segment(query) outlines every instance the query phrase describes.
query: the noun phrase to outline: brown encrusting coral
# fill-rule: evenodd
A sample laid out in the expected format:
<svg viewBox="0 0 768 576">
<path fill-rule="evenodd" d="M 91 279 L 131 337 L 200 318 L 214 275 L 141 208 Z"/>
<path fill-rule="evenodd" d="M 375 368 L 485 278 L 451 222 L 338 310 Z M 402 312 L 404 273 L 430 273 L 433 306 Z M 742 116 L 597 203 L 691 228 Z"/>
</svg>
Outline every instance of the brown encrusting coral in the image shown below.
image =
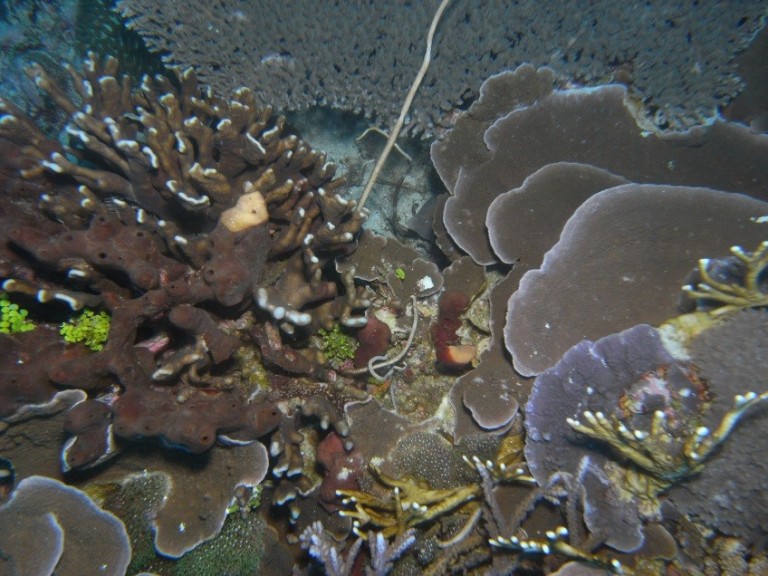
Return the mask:
<svg viewBox="0 0 768 576">
<path fill-rule="evenodd" d="M 175 82 L 158 76 L 133 89 L 127 77 L 117 77 L 117 60 L 88 56 L 82 72 L 69 70 L 80 101 L 73 103 L 40 66 L 28 71 L 39 87 L 70 116 L 65 145 L 48 138 L 9 102 L 1 101 L 0 138 L 18 157 L 23 176 L 43 194 L 11 196 L 2 209 L 0 275 L 4 292 L 60 315 L 85 308 L 106 310 L 112 319 L 107 341 L 98 352 L 79 344 L 66 344 L 47 325 L 7 339 L 0 410 L 6 426 L 36 413 L 27 406 L 46 405 L 61 388 L 83 390 L 88 394 L 67 413 L 63 426 L 68 438 L 62 449 L 63 471 L 97 466 L 138 441 L 154 439 L 164 445 L 192 453 L 227 450 L 215 444 L 251 444 L 278 428 L 284 414 L 236 368 L 235 353 L 249 334 L 234 330 L 240 316 L 251 309 L 251 323 L 272 331 L 271 348 L 303 346 L 313 331 L 339 322 L 362 326 L 368 304 L 351 281 L 323 273 L 326 261 L 353 250 L 365 214 L 335 192 L 344 179 L 334 177 L 335 167 L 303 141 L 284 131 L 284 119 L 257 105 L 246 88 L 226 99 L 199 87 L 190 69 L 179 74 Z M 199 531 L 188 530 L 180 540 L 165 528 L 157 530 L 157 550 L 176 557 L 219 532 L 230 496 L 223 493 L 210 517 L 217 520 Z M 262 450 L 242 462 L 260 462 L 261 471 L 233 479 L 237 482 L 256 486 L 266 474 L 267 454 Z M 322 372 L 320 361 L 309 354 L 310 371 Z"/>
<path fill-rule="evenodd" d="M 200 374 L 229 359 L 239 342 L 217 327 L 210 312 L 198 306 L 206 302 L 237 311 L 255 302 L 286 326 L 306 326 L 313 314 L 312 303 L 332 301 L 338 292 L 334 283 L 320 279 L 319 271 L 327 255 L 351 249 L 363 216 L 333 191 L 342 180 L 333 179 L 334 168 L 295 136 L 282 134 L 283 120 L 255 106 L 247 90 L 238 91 L 230 101 L 199 90 L 191 70 L 180 74 L 178 89 L 166 78 L 146 79 L 139 90 L 131 91 L 128 78 L 117 79 L 117 62 L 108 58 L 102 66 L 93 56 L 87 59 L 84 74 L 71 71 L 83 101 L 78 105 L 68 100 L 40 67 L 31 71 L 39 86 L 72 115 L 67 149 L 44 139 L 27 119 L 10 113 L 3 116 L 2 135 L 35 161 L 24 174 L 51 187 L 41 199 L 41 208 L 49 217 L 4 221 L 4 290 L 36 296 L 39 301 L 60 300 L 74 309 L 97 305 L 109 309 L 115 320 L 104 351 L 78 358 L 59 358 L 48 368 L 52 380 L 63 385 L 106 391 L 115 378 L 125 389 L 114 404 L 116 431 L 126 436 L 157 436 L 195 451 L 211 446 L 216 434 L 253 426 L 256 434 L 267 432 L 256 413 L 238 416 L 229 407 L 225 422 L 210 409 L 211 431 L 182 439 L 184 423 L 141 421 L 150 405 L 171 407 L 180 393 L 170 384 L 178 379 L 186 383 L 185 408 L 190 414 L 228 402 L 241 406 L 252 405 L 229 385 L 212 383 L 215 393 L 203 394 Z M 276 286 L 293 285 L 293 293 L 307 292 L 307 296 L 286 303 L 263 277 L 268 260 L 283 260 Z M 137 348 L 140 330 L 144 339 L 159 341 Z M 157 396 L 151 403 L 138 399 L 146 395 Z M 130 395 L 138 395 L 131 408 L 127 407 Z M 327 305 L 317 315 L 334 313 Z M 129 426 L 122 414 L 136 421 Z"/>
</svg>

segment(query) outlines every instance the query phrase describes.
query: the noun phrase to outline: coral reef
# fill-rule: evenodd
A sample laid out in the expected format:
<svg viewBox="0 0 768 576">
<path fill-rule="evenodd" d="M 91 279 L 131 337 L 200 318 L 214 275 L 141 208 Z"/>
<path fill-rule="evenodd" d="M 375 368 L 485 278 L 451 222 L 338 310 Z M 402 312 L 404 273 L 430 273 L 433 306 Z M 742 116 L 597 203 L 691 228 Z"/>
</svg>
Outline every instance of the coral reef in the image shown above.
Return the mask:
<svg viewBox="0 0 768 576">
<path fill-rule="evenodd" d="M 61 358 L 48 369 L 51 379 L 62 385 L 107 391 L 112 376 L 125 388 L 112 404 L 115 432 L 125 438 L 157 436 L 167 443 L 199 452 L 211 446 L 217 435 L 249 430 L 260 436 L 275 426 L 259 420 L 266 404 L 252 401 L 245 392 L 213 383 L 214 394 L 200 390 L 206 379 L 200 373 L 227 360 L 237 346 L 197 304 L 210 301 L 232 309 L 256 301 L 284 325 L 306 325 L 311 314 L 305 303 L 334 299 L 336 286 L 317 275 L 325 255 L 350 245 L 362 218 L 352 205 L 331 192 L 341 181 L 332 179 L 333 167 L 294 136 L 281 137 L 281 118 L 270 127 L 270 111 L 255 108 L 247 90 L 228 101 L 199 91 L 191 71 L 180 75 L 178 90 L 161 76 L 131 93 L 128 78 L 116 78 L 117 62 L 107 59 L 103 65 L 90 56 L 83 76 L 73 71 L 83 101 L 77 107 L 39 66 L 31 72 L 38 83 L 74 119 L 68 129 L 73 145 L 65 151 L 57 143 L 40 144 L 41 135 L 25 117 L 11 113 L 3 116 L 3 135 L 20 146 L 27 142 L 39 143 L 24 149 L 47 173 L 37 176 L 56 183 L 59 192 L 42 196 L 43 208 L 57 219 L 42 223 L 46 233 L 23 221 L 7 228 L 5 242 L 28 253 L 34 260 L 23 263 L 17 255 L 4 264 L 6 270 L 27 271 L 25 278 L 5 279 L 5 290 L 36 296 L 39 301 L 60 300 L 77 309 L 95 303 L 111 312 L 114 326 L 103 351 L 81 358 Z M 267 260 L 291 251 L 277 285 L 305 286 L 307 295 L 289 305 L 282 300 L 279 289 L 259 284 Z M 137 333 L 149 330 L 160 341 L 136 349 Z M 184 428 L 205 412 L 211 424 L 191 434 Z M 43 279 L 35 267 L 50 266 L 60 276 Z M 148 369 L 152 358 L 160 350 L 163 356 L 158 368 Z M 174 410 L 180 419 L 151 416 Z M 63 153 L 89 159 L 88 164 L 67 159 Z M 186 392 L 171 386 L 181 376 Z"/>
<path fill-rule="evenodd" d="M 451 196 L 446 203 L 442 218 L 452 239 L 479 263 L 489 264 L 499 260 L 510 263 L 526 255 L 526 249 L 515 241 L 543 228 L 558 227 L 550 219 L 568 218 L 568 214 L 559 208 L 551 212 L 547 207 L 562 202 L 574 207 L 588 190 L 584 187 L 558 186 L 557 173 L 551 174 L 552 185 L 542 187 L 534 194 L 522 187 L 527 178 L 546 165 L 562 162 L 589 165 L 633 182 L 709 187 L 718 190 L 746 193 L 764 200 L 768 183 L 768 175 L 762 162 L 768 143 L 745 127 L 719 120 L 686 132 L 659 135 L 639 128 L 623 86 L 609 85 L 593 89 L 552 90 L 552 71 L 522 66 L 516 70 L 491 77 L 485 82 L 480 98 L 445 138 L 432 143 L 431 154 L 435 165 Z M 517 214 L 526 225 L 521 236 L 511 224 Z M 516 197 L 523 192 L 526 202 Z M 573 193 L 577 198 L 565 200 Z"/>
<path fill-rule="evenodd" d="M 346 557 L 343 556 L 338 546 L 331 536 L 326 533 L 321 523 L 317 522 L 304 529 L 301 536 L 301 544 L 303 548 L 308 550 L 311 556 L 322 563 L 326 574 L 334 576 L 347 576 L 353 572 L 358 553 L 363 542 L 363 538 L 359 537 L 346 553 Z M 393 570 L 393 562 L 399 558 L 415 541 L 414 530 L 408 530 L 394 539 L 391 544 L 380 532 L 368 532 L 367 537 L 371 562 L 365 568 L 365 574 L 369 576 L 385 576 Z"/>
<path fill-rule="evenodd" d="M 663 514 L 657 498 L 666 491 L 670 502 L 705 484 L 708 492 L 698 491 L 699 513 L 712 508 L 712 493 L 734 482 L 733 470 L 743 469 L 743 435 L 757 425 L 755 406 L 768 398 L 758 377 L 744 381 L 732 360 L 718 363 L 718 379 L 703 369 L 712 363 L 706 352 L 735 340 L 743 342 L 744 334 L 762 334 L 765 312 L 748 310 L 706 329 L 692 340 L 687 353 L 674 346 L 672 355 L 666 346 L 679 341 L 668 334 L 676 328 L 667 326 L 666 332 L 640 325 L 593 342 L 585 341 L 571 348 L 555 366 L 537 377 L 526 411 L 527 438 L 525 452 L 528 468 L 542 485 L 555 473 L 581 474 L 586 457 L 612 495 L 608 499 L 603 492 L 585 483 L 586 506 L 592 509 L 621 505 L 646 518 L 660 518 Z M 751 495 L 754 476 L 746 475 L 741 489 L 721 496 L 739 511 L 739 528 L 716 515 L 706 514 L 707 522 L 728 533 L 748 534 L 754 543 L 765 542 L 765 533 L 754 525 L 753 513 L 745 513 L 748 502 L 756 503 Z M 616 524 L 603 527 L 607 545 L 623 550 L 615 538 L 626 538 L 627 529 Z M 751 384 L 761 386 L 759 393 L 737 389 Z M 717 475 L 719 484 L 709 484 L 707 479 Z M 584 438 L 598 439 L 598 444 L 585 442 Z M 640 531 L 634 545 L 642 543 Z M 680 497 L 689 506 L 694 500 Z M 764 345 L 762 341 L 755 343 L 758 350 Z"/>
<path fill-rule="evenodd" d="M 338 494 L 344 498 L 343 503 L 355 509 L 341 511 L 342 515 L 354 518 L 354 526 L 372 525 L 380 529 L 383 536 L 401 535 L 408 529 L 431 520 L 455 508 L 462 506 L 478 497 L 480 492 L 476 486 L 434 490 L 410 478 L 396 479 L 388 477 L 372 465 L 371 472 L 380 483 L 392 492 L 383 499 L 364 492 L 352 490 L 340 490 Z"/>
<path fill-rule="evenodd" d="M 767 411 L 758 407 L 745 414 L 716 453 L 711 456 L 712 465 L 705 464 L 701 472 L 670 490 L 668 499 L 683 512 L 726 534 L 744 538 L 755 548 L 764 550 L 768 541 L 768 533 L 761 521 L 766 515 L 766 503 L 760 488 L 760 479 L 765 477 L 764 463 L 754 455 L 765 448 L 766 440 L 760 431 L 765 424 Z M 750 389 L 763 398 L 767 390 L 765 373 L 768 344 L 768 311 L 762 309 L 741 311 L 697 335 L 689 344 L 691 360 L 698 367 L 700 377 L 709 384 L 711 407 L 702 424 L 713 432 L 720 423 L 728 420 L 734 397 L 745 396 Z"/>
<path fill-rule="evenodd" d="M 455 411 L 454 439 L 458 441 L 463 437 L 479 433 L 504 434 L 513 426 L 517 418 L 519 406 L 523 404 L 530 390 L 530 380 L 523 378 L 513 368 L 503 346 L 503 331 L 506 312 L 506 303 L 509 286 L 516 285 L 519 280 L 519 274 L 514 268 L 505 278 L 499 281 L 486 297 L 489 301 L 489 323 L 490 337 L 487 347 L 480 353 L 478 366 L 456 379 L 449 394 L 449 400 Z"/>
<path fill-rule="evenodd" d="M 344 32 L 365 14 L 377 29 L 351 30 L 338 52 L 316 51 L 310 61 L 297 49 L 318 42 L 312 27 L 284 29 L 280 23 L 304 21 L 300 4 L 270 16 L 268 30 L 247 40 L 241 34 L 254 16 L 270 5 L 232 7 L 226 3 L 183 14 L 166 28 L 175 3 L 132 13 L 143 0 L 121 0 L 138 30 L 161 26 L 157 41 L 176 25 L 169 60 L 191 57 L 179 43 L 237 46 L 268 81 L 221 95 L 229 54 L 216 53 L 221 69 L 175 68 L 171 77 L 126 75 L 115 59 L 88 54 L 81 68 L 66 66 L 62 74 L 43 61 L 27 69 L 27 78 L 67 125 L 58 135 L 23 103 L 0 98 L 0 562 L 31 572 L 173 574 L 758 574 L 766 566 L 765 450 L 767 139 L 719 119 L 687 131 L 661 134 L 655 130 L 710 115 L 701 102 L 727 102 L 738 83 L 722 56 L 740 47 L 761 22 L 751 2 L 727 13 L 740 15 L 729 48 L 694 64 L 706 64 L 685 87 L 688 109 L 670 106 L 684 74 L 668 74 L 687 61 L 684 49 L 667 58 L 655 88 L 646 80 L 659 47 L 697 45 L 735 25 L 706 3 L 672 15 L 665 7 L 642 5 L 645 15 L 665 14 L 664 38 L 649 52 L 600 61 L 632 30 L 647 30 L 653 19 L 606 34 L 609 14 L 623 23 L 628 8 L 597 3 L 561 17 L 559 33 L 578 23 L 560 52 L 535 61 L 552 60 L 559 72 L 580 69 L 571 80 L 527 64 L 475 86 L 455 84 L 516 58 L 506 46 L 530 50 L 533 34 L 509 35 L 495 45 L 493 27 L 484 21 L 503 9 L 491 3 L 481 15 L 463 0 L 442 0 L 429 31 L 425 60 L 359 201 L 347 199 L 369 164 L 351 166 L 349 184 L 329 159 L 355 164 L 365 120 L 334 113 L 332 129 L 321 111 L 285 119 L 263 103 L 302 108 L 309 101 L 374 113 L 386 123 L 395 105 L 391 92 L 408 76 L 415 43 L 394 63 L 395 77 L 368 89 L 361 77 L 335 95 L 335 81 L 362 55 L 372 80 L 432 4 L 358 6 L 312 5 L 345 22 L 320 21 Z M 433 143 L 430 155 L 448 193 L 429 197 L 438 178 L 404 181 L 411 167 L 428 172 L 428 150 L 414 141 L 397 150 L 407 162 L 385 162 L 404 121 L 407 131 L 426 135 L 454 127 Z M 94 28 L 80 35 L 103 46 L 121 31 L 110 6 L 79 0 L 79 23 L 92 5 Z M 542 43 L 561 7 L 527 24 Z M 363 206 L 379 174 L 393 186 L 391 196 L 376 190 L 374 217 Z M 492 44 L 494 57 L 434 76 Z M 28 5 L 0 3 L 0 25 Z M 468 29 L 484 30 L 457 53 L 451 51 Z M 390 216 L 395 239 L 370 232 Z M 705 84 L 724 88 L 694 99 L 686 91 Z M 328 154 L 313 149 L 303 138 L 325 137 Z M 38 552 L 21 535 L 35 532 L 46 539 Z M 583 88 L 611 77 L 623 84 Z M 287 50 L 263 53 L 264 41 Z M 419 81 L 426 81 L 408 116 Z M 515 3 L 517 18 L 531 3 Z M 573 16 L 594 17 L 588 26 Z"/>
<path fill-rule="evenodd" d="M 49 324 L 13 336 L 6 347 L 0 411 L 9 435 L 55 401 L 62 387 L 89 395 L 71 402 L 59 426 L 68 436 L 61 450 L 62 472 L 97 470 L 108 460 L 129 463 L 132 443 L 154 439 L 164 446 L 183 451 L 183 459 L 198 460 L 199 475 L 186 466 L 175 472 L 172 490 L 157 513 L 155 547 L 162 555 L 178 558 L 219 532 L 237 486 L 257 486 L 266 475 L 269 457 L 258 440 L 278 428 L 284 414 L 257 388 L 251 388 L 234 368 L 233 356 L 249 332 L 235 333 L 233 323 L 250 308 L 253 324 L 274 330 L 272 347 L 304 346 L 315 331 L 341 323 L 364 325 L 365 317 L 356 313 L 367 306 L 360 289 L 336 276 L 324 277 L 325 262 L 352 250 L 365 214 L 333 191 L 342 183 L 324 156 L 284 130 L 284 120 L 256 106 L 248 90 L 240 90 L 228 100 L 198 87 L 191 70 L 178 74 L 178 84 L 158 75 L 132 90 L 130 78 L 117 76 L 117 61 L 88 56 L 82 72 L 69 68 L 77 98 L 73 100 L 40 65 L 29 70 L 30 77 L 71 118 L 64 144 L 48 138 L 18 108 L 3 99 L 0 135 L 17 156 L 23 178 L 45 191 L 38 197 L 18 194 L 3 210 L 0 267 L 4 292 L 38 307 L 44 316 L 61 316 L 62 306 L 83 313 L 62 325 L 60 334 Z M 328 426 L 332 407 L 308 400 L 303 412 Z M 8 303 L 9 332 L 17 316 L 20 310 Z M 345 436 L 344 422 L 333 415 L 333 427 Z M 306 357 L 319 370 L 321 361 Z M 200 510 L 192 503 L 200 495 Z"/>
</svg>

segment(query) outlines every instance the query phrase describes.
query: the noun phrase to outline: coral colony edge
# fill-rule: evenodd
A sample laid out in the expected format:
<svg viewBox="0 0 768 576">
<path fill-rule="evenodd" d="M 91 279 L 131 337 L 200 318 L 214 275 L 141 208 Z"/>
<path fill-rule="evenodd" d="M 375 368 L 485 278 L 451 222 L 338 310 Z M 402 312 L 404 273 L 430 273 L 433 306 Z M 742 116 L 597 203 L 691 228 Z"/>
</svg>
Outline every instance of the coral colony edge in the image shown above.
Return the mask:
<svg viewBox="0 0 768 576">
<path fill-rule="evenodd" d="M 680 11 L 647 3 L 592 2 L 578 14 L 559 1 L 541 18 L 534 2 L 488 2 L 481 12 L 471 1 L 298 3 L 294 11 L 271 1 L 206 5 L 141 0 L 0 3 L 3 78 L 0 119 L 0 575 L 366 575 L 768 576 L 768 141 L 753 50 L 766 49 L 766 4 L 701 2 Z"/>
</svg>

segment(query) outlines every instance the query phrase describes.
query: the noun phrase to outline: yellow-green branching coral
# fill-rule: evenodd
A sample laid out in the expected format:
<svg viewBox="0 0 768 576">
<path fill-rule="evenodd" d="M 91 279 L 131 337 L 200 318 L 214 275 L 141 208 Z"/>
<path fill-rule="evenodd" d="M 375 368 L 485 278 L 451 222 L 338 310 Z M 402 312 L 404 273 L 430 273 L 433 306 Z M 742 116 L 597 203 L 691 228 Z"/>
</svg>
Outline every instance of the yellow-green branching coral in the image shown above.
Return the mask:
<svg viewBox="0 0 768 576">
<path fill-rule="evenodd" d="M 85 309 L 82 313 L 62 324 L 60 328 L 60 332 L 66 342 L 73 343 L 82 343 L 94 351 L 98 351 L 102 350 L 108 336 L 110 326 L 111 318 L 107 312 L 103 311 L 97 313 L 89 309 Z"/>
<path fill-rule="evenodd" d="M 16 334 L 33 330 L 35 326 L 32 322 L 27 320 L 28 311 L 18 306 L 18 304 L 11 302 L 5 294 L 0 297 L 0 333 L 7 334 Z"/>
<path fill-rule="evenodd" d="M 353 358 L 358 345 L 357 341 L 354 338 L 343 332 L 337 323 L 332 330 L 328 331 L 320 328 L 319 333 L 321 340 L 321 348 L 327 360 L 333 363 L 341 363 L 349 359 Z"/>
</svg>

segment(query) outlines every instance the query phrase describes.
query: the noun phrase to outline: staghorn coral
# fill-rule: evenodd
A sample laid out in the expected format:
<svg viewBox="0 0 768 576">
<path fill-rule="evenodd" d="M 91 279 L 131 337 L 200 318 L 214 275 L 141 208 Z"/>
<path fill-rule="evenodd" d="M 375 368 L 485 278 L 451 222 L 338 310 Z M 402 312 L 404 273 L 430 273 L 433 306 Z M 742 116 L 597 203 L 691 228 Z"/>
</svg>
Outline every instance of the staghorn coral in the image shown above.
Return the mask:
<svg viewBox="0 0 768 576">
<path fill-rule="evenodd" d="M 333 539 L 324 529 L 320 522 L 315 522 L 307 527 L 300 536 L 301 547 L 309 551 L 311 556 L 322 563 L 326 573 L 330 576 L 346 576 L 353 573 L 354 566 L 364 538 L 360 537 L 349 547 L 345 556 Z M 392 571 L 394 562 L 415 542 L 414 530 L 410 529 L 397 537 L 390 543 L 381 532 L 368 532 L 367 539 L 370 556 L 369 565 L 365 567 L 365 576 L 385 576 Z"/>
</svg>

